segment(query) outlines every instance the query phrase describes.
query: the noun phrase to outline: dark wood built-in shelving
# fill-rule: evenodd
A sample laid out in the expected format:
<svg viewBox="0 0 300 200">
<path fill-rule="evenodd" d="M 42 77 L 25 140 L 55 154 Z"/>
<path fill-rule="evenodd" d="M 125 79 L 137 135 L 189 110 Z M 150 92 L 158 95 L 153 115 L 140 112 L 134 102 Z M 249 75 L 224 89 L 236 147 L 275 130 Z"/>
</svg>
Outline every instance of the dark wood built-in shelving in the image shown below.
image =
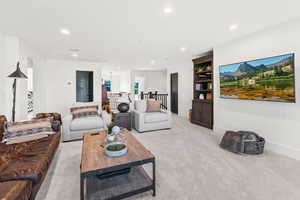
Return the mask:
<svg viewBox="0 0 300 200">
<path fill-rule="evenodd" d="M 204 92 L 212 92 L 212 90 L 210 89 L 203 89 L 201 90 L 196 90 L 196 92 L 201 92 L 199 93 Z M 200 98 L 200 100 L 201 100 L 201 99 Z"/>
<path fill-rule="evenodd" d="M 207 71 L 194 72 L 197 74 L 203 74 L 208 73 L 209 74 L 213 72 L 210 70 L 205 70 Z"/>
<path fill-rule="evenodd" d="M 194 67 L 193 94 L 192 115 L 191 122 L 211 129 L 213 128 L 213 57 L 212 53 L 209 55 L 197 58 L 193 60 Z"/>
<path fill-rule="evenodd" d="M 195 81 L 195 83 L 199 83 L 212 82 L 212 80 L 199 80 Z"/>
</svg>

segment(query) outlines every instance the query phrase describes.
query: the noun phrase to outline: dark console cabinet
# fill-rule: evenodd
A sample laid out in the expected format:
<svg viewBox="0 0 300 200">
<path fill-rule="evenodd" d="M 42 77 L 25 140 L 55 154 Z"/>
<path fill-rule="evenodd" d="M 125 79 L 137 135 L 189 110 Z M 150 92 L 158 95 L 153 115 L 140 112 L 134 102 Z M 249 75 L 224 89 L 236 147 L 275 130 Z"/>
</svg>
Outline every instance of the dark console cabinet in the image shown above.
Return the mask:
<svg viewBox="0 0 300 200">
<path fill-rule="evenodd" d="M 192 117 L 191 122 L 211 129 L 213 128 L 213 106 L 211 101 L 201 100 L 193 100 L 192 109 Z"/>
</svg>

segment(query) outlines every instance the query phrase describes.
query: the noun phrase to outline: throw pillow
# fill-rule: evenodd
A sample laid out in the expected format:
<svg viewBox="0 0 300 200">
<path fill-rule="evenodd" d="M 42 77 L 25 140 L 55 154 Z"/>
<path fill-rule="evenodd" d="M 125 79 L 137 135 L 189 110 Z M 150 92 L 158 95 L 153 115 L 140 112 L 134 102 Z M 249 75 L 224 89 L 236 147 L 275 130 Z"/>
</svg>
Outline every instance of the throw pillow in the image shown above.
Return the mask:
<svg viewBox="0 0 300 200">
<path fill-rule="evenodd" d="M 144 100 L 138 100 L 134 102 L 135 106 L 134 104 L 135 110 L 137 110 L 138 112 L 142 112 L 143 113 L 147 111 L 147 102 Z"/>
<path fill-rule="evenodd" d="M 31 136 L 43 135 L 47 136 L 54 133 L 52 127 L 52 118 L 45 118 L 43 119 L 34 119 L 29 121 L 17 122 L 10 122 L 6 123 L 5 128 L 5 130 L 2 142 L 8 143 L 13 140 L 17 138 L 25 138 L 31 137 L 32 138 L 28 140 L 36 139 Z M 23 140 L 26 141 L 25 139 Z"/>
<path fill-rule="evenodd" d="M 84 106 L 82 107 L 75 107 L 71 108 L 71 112 L 73 116 L 73 119 L 78 118 L 80 118 L 90 116 L 95 116 L 99 115 L 98 110 L 98 106 Z"/>
<path fill-rule="evenodd" d="M 148 100 L 147 103 L 147 112 L 159 112 L 161 111 L 160 106 L 161 102 L 160 104 L 160 101 L 152 100 Z"/>
</svg>

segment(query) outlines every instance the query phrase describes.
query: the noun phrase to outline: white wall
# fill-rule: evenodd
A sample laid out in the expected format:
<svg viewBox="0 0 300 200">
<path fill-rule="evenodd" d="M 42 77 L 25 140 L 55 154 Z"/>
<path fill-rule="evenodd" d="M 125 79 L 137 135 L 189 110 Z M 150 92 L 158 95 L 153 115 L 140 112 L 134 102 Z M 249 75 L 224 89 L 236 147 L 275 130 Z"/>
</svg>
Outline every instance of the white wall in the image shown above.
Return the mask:
<svg viewBox="0 0 300 200">
<path fill-rule="evenodd" d="M 133 85 L 136 79 L 136 77 L 143 78 L 144 80 L 144 92 L 151 92 L 149 91 L 155 92 L 153 91 L 158 91 L 158 93 L 163 93 L 163 94 L 167 93 L 167 84 L 166 86 L 167 75 L 166 70 L 159 71 L 139 70 L 133 70 L 131 74 L 131 88 L 133 92 Z"/>
<path fill-rule="evenodd" d="M 177 66 L 172 66 L 168 68 L 167 73 L 167 90 L 169 94 L 168 97 L 169 97 L 168 104 L 168 108 L 170 108 L 170 77 L 171 73 L 178 73 L 178 115 L 184 117 L 188 117 L 188 110 L 192 108 L 193 90 L 193 65 L 192 60 L 189 62 L 183 63 L 182 65 L 175 67 Z"/>
<path fill-rule="evenodd" d="M 1 84 L 0 88 L 1 94 L 1 103 L 0 108 L 2 114 L 6 115 L 8 119 L 12 119 L 11 118 L 13 99 L 13 93 L 12 89 L 13 79 L 7 78 L 7 76 L 16 70 L 16 65 L 19 60 L 20 64 L 21 71 L 26 74 L 27 68 L 26 64 L 24 64 L 21 54 L 20 46 L 21 46 L 19 38 L 13 36 L 9 36 L 1 34 L 0 39 L 0 51 L 1 63 L 0 61 L 1 69 L 0 67 Z M 18 79 L 17 82 L 16 105 L 16 120 L 25 119 L 26 117 L 26 109 L 27 107 L 26 103 L 27 95 L 26 97 L 27 81 L 26 79 Z"/>
<path fill-rule="evenodd" d="M 3 89 L 4 91 L 4 114 L 8 117 L 6 118 L 11 119 L 12 108 L 13 102 L 13 91 L 12 89 L 13 79 L 6 77 L 11 73 L 16 70 L 16 65 L 19 60 L 19 40 L 17 37 L 9 36 L 5 36 L 5 40 L 4 71 L 3 69 L 4 75 Z M 24 110 L 22 101 L 24 101 L 26 97 L 26 92 L 23 87 L 24 82 L 26 85 L 26 80 L 22 79 L 18 80 L 17 79 L 16 105 L 16 109 L 15 107 L 16 113 L 16 120 L 23 119 L 22 114 L 23 110 Z M 21 64 L 20 68 L 23 72 L 27 70 L 24 68 L 26 67 Z"/>
<path fill-rule="evenodd" d="M 0 79 L 1 83 L 0 88 L 0 97 L 1 95 L 0 104 L 0 113 L 6 115 L 8 119 L 11 119 L 12 107 L 13 96 L 12 89 L 13 80 L 6 77 L 16 70 L 16 65 L 19 60 L 20 66 L 22 72 L 26 74 L 27 70 L 28 58 L 31 58 L 34 62 L 40 57 L 32 47 L 17 37 L 4 35 L 0 33 Z M 22 120 L 27 118 L 27 79 L 18 79 L 17 82 L 16 107 L 16 120 Z"/>
<path fill-rule="evenodd" d="M 5 95 L 4 84 L 3 85 L 5 79 L 5 75 L 4 71 L 5 63 L 4 56 L 5 58 L 5 39 L 4 35 L 0 33 L 0 84 L 1 82 L 0 87 L 0 114 L 4 114 L 4 104 L 5 98 L 4 100 Z"/>
<path fill-rule="evenodd" d="M 300 20 L 295 20 L 290 22 L 244 37 L 226 44 L 214 47 L 214 72 L 215 76 L 214 89 L 214 129 L 217 133 L 222 134 L 227 130 L 250 130 L 255 131 L 267 139 L 266 149 L 271 150 L 300 160 L 300 78 L 300 56 L 300 42 L 299 38 L 300 32 Z M 219 76 L 218 65 L 234 63 L 242 61 L 278 55 L 295 52 L 296 99 L 297 103 L 286 103 L 255 101 L 241 100 L 219 99 Z M 192 107 L 193 89 L 192 83 L 193 81 L 193 65 L 191 60 L 178 66 L 169 66 L 167 73 L 167 91 L 170 91 L 170 74 L 178 71 L 179 85 L 179 96 L 178 102 L 179 116 L 187 117 L 187 111 Z M 170 106 L 170 98 L 168 102 Z"/>
<path fill-rule="evenodd" d="M 33 88 L 34 114 L 37 113 L 39 106 L 41 96 L 39 96 L 38 90 L 40 86 L 39 81 L 40 83 L 40 70 L 45 62 L 45 58 L 41 55 L 32 47 L 26 42 L 25 41 L 20 39 L 19 42 L 19 58 L 24 70 L 23 72 L 27 75 L 27 68 L 30 67 L 33 69 Z M 22 89 L 25 92 L 23 101 L 18 105 L 22 107 L 22 119 L 26 119 L 28 117 L 27 114 L 27 107 L 28 101 L 27 97 L 28 87 L 28 80 L 25 81 L 27 82 L 23 82 Z"/>
<path fill-rule="evenodd" d="M 224 133 L 225 130 L 249 130 L 257 132 L 264 137 L 268 142 L 266 148 L 295 158 L 300 159 L 300 77 L 300 42 L 299 38 L 300 32 L 300 20 L 296 20 L 269 29 L 214 48 L 214 56 L 215 74 L 219 74 L 218 67 L 220 65 L 233 63 L 289 53 L 295 53 L 296 99 L 297 103 L 262 102 L 256 101 L 219 99 L 219 77 L 215 77 L 215 112 L 214 127 L 217 132 Z"/>
<path fill-rule="evenodd" d="M 94 71 L 94 101 L 101 102 L 101 64 L 97 63 L 78 61 L 56 60 L 47 60 L 45 64 L 39 74 L 42 78 L 39 83 L 41 86 L 39 91 L 35 91 L 40 94 L 41 102 L 40 108 L 38 108 L 38 112 L 58 112 L 64 115 L 68 114 L 71 106 L 75 103 L 76 99 L 76 70 L 89 71 Z"/>
</svg>

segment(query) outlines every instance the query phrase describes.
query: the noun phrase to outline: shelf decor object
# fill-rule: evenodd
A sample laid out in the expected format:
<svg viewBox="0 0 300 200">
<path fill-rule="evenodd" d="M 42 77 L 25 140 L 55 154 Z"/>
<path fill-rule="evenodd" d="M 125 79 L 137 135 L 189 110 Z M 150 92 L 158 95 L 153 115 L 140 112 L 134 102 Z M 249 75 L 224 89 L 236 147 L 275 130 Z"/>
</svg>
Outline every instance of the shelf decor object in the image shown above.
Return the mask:
<svg viewBox="0 0 300 200">
<path fill-rule="evenodd" d="M 193 94 L 192 113 L 191 122 L 211 129 L 213 128 L 213 56 L 212 51 L 210 54 L 194 59 L 193 58 L 194 70 L 193 90 Z"/>
<path fill-rule="evenodd" d="M 12 122 L 16 121 L 15 120 L 15 111 L 16 97 L 16 93 L 17 79 L 27 79 L 27 77 L 20 69 L 20 64 L 18 61 L 17 65 L 17 69 L 7 77 L 9 78 L 13 78 L 14 80 L 12 88 L 13 88 L 13 100 L 12 117 Z"/>
<path fill-rule="evenodd" d="M 118 108 L 118 111 L 122 113 L 126 113 L 129 109 L 129 104 L 127 103 L 120 103 L 117 108 Z"/>
</svg>

